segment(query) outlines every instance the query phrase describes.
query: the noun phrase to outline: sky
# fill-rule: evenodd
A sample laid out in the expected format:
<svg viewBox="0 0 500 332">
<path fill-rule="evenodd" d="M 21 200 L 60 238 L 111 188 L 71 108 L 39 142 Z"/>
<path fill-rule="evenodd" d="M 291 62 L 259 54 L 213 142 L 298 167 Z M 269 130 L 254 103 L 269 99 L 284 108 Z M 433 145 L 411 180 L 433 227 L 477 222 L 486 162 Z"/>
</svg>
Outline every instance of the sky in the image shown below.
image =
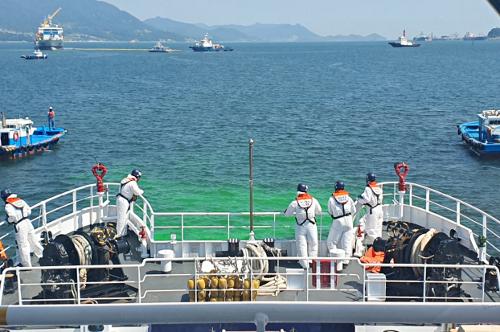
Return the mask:
<svg viewBox="0 0 500 332">
<path fill-rule="evenodd" d="M 256 23 L 277 23 L 302 24 L 319 35 L 360 34 L 378 33 L 386 37 L 394 38 L 401 34 L 404 27 L 410 36 L 425 33 L 432 33 L 436 36 L 457 33 L 462 36 L 466 31 L 485 35 L 492 27 L 500 27 L 500 18 L 486 0 L 320 0 L 104 0 L 141 19 L 159 16 L 190 23 L 202 23 L 210 25 L 237 24 L 248 25 Z"/>
</svg>

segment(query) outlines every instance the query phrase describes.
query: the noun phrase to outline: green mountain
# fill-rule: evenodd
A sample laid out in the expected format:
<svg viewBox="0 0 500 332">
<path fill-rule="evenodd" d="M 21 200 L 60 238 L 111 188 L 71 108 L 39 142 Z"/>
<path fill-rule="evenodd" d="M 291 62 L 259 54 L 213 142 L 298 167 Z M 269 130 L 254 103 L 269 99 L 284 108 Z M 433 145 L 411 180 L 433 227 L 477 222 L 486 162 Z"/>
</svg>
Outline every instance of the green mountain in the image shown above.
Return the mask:
<svg viewBox="0 0 500 332">
<path fill-rule="evenodd" d="M 58 16 L 52 21 L 63 26 L 66 40 L 152 40 L 165 39 L 184 40 L 184 36 L 155 29 L 126 12 L 120 10 L 116 7 L 105 2 L 92 0 L 0 0 L 0 40 L 33 40 L 34 33 L 44 18 L 61 6 L 62 9 Z"/>
<path fill-rule="evenodd" d="M 386 40 L 383 36 L 373 34 L 366 36 L 355 35 L 341 36 L 321 36 L 312 32 L 305 27 L 299 24 L 255 24 L 247 26 L 239 25 L 226 25 L 210 26 L 202 24 L 191 24 L 160 17 L 156 17 L 143 21 L 153 28 L 164 31 L 169 31 L 177 34 L 184 35 L 192 39 L 198 39 L 206 33 L 218 41 L 261 42 L 310 42 L 333 41 L 375 41 Z"/>
<path fill-rule="evenodd" d="M 500 28 L 494 28 L 490 30 L 488 34 L 488 38 L 492 38 L 490 39 L 496 38 L 500 38 Z"/>
</svg>

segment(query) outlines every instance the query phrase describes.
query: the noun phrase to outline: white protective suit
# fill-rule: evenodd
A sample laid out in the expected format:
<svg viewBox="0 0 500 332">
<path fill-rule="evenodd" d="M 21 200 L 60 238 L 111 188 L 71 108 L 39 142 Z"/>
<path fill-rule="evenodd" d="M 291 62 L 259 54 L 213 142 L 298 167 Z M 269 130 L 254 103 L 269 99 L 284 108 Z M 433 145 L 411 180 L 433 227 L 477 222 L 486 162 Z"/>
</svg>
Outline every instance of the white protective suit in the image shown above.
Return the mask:
<svg viewBox="0 0 500 332">
<path fill-rule="evenodd" d="M 140 189 L 137 183 L 137 178 L 131 175 L 130 174 L 120 182 L 120 191 L 116 198 L 117 216 L 117 222 L 116 227 L 117 233 L 117 237 L 125 236 L 127 232 L 127 223 L 130 210 L 130 204 L 134 201 L 135 197 L 143 194 L 143 190 Z"/>
<path fill-rule="evenodd" d="M 352 255 L 354 236 L 353 220 L 356 210 L 354 202 L 347 191 L 341 190 L 337 190 L 330 198 L 328 204 L 328 210 L 333 219 L 327 240 L 327 246 L 329 250 L 338 248 L 344 250 L 346 258 L 350 258 Z"/>
<path fill-rule="evenodd" d="M 295 238 L 296 240 L 297 256 L 304 257 L 317 257 L 318 253 L 318 234 L 316 222 L 316 215 L 323 213 L 321 207 L 317 200 L 305 192 L 298 192 L 297 198 L 291 202 L 287 209 L 283 212 L 285 216 L 295 216 L 296 221 Z M 300 263 L 303 268 L 308 268 L 309 262 L 306 260 L 301 260 Z"/>
<path fill-rule="evenodd" d="M 11 194 L 6 200 L 5 210 L 7 215 L 7 222 L 14 225 L 15 233 L 16 231 L 15 237 L 17 245 L 17 254 L 19 262 L 21 263 L 23 267 L 32 267 L 30 256 L 33 251 L 38 258 L 42 257 L 43 252 L 43 248 L 40 242 L 40 238 L 35 234 L 33 226 L 29 217 L 31 214 L 31 209 L 25 201 L 19 198 L 15 194 Z"/>
<path fill-rule="evenodd" d="M 374 182 L 370 182 L 366 187 L 364 191 L 358 199 L 357 203 L 367 206 L 368 210 L 367 214 L 360 220 L 360 225 L 364 226 L 366 243 L 371 244 L 375 238 L 382 237 L 383 219 L 383 208 L 382 210 L 383 193 L 382 189 Z"/>
</svg>

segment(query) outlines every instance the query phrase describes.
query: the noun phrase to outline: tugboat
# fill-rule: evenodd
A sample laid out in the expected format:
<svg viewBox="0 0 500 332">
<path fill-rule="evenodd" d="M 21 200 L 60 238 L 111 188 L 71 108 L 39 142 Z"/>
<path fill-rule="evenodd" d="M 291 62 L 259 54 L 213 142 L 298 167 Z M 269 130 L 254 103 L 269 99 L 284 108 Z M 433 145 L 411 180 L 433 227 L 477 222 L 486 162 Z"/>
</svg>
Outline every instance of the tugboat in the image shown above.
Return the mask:
<svg viewBox="0 0 500 332">
<path fill-rule="evenodd" d="M 471 147 L 472 151 L 479 155 L 493 155 L 500 156 L 500 110 L 485 110 L 478 114 L 478 121 L 468 122 L 458 125 L 458 135 L 461 135 L 462 140 Z"/>
<path fill-rule="evenodd" d="M 398 41 L 394 42 L 389 42 L 389 44 L 393 47 L 419 47 L 420 45 L 420 44 L 409 41 L 406 37 L 406 33 L 404 29 L 403 31 L 403 35 L 399 37 Z"/>
<path fill-rule="evenodd" d="M 37 60 L 46 59 L 48 58 L 47 54 L 45 54 L 41 51 L 39 49 L 35 49 L 33 53 L 28 55 L 22 55 L 21 58 L 28 60 Z"/>
<path fill-rule="evenodd" d="M 224 51 L 233 51 L 233 49 L 231 48 L 227 48 L 226 49 L 224 45 L 218 43 L 214 43 L 208 36 L 208 34 L 205 34 L 204 38 L 194 44 L 194 45 L 190 46 L 191 49 L 196 52 L 203 52 Z"/>
<path fill-rule="evenodd" d="M 63 128 L 35 127 L 33 125 L 33 121 L 28 118 L 6 119 L 2 112 L 2 118 L 0 124 L 0 157 L 7 157 L 13 159 L 24 157 L 32 154 L 50 149 L 53 145 L 57 144 L 60 138 L 65 135 L 67 131 Z"/>
<path fill-rule="evenodd" d="M 149 48 L 149 52 L 156 53 L 169 53 L 173 50 L 165 46 L 159 41 L 150 49 Z"/>
</svg>

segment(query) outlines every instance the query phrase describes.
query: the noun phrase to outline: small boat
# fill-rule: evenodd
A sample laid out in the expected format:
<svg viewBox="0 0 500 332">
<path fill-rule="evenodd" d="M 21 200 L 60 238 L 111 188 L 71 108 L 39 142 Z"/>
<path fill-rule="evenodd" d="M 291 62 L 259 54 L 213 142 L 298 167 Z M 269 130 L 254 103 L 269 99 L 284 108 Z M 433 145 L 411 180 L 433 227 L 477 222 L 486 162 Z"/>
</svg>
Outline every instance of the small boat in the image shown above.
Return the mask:
<svg viewBox="0 0 500 332">
<path fill-rule="evenodd" d="M 63 128 L 35 127 L 33 125 L 33 121 L 28 118 L 6 119 L 3 114 L 0 124 L 0 157 L 8 157 L 12 159 L 20 158 L 32 154 L 50 149 L 53 145 L 57 144 L 60 138 L 65 135 L 67 131 Z"/>
<path fill-rule="evenodd" d="M 403 35 L 399 37 L 398 41 L 393 42 L 389 42 L 389 44 L 393 47 L 418 47 L 421 45 L 417 43 L 415 43 L 407 39 L 405 30 L 403 30 Z"/>
<path fill-rule="evenodd" d="M 23 58 L 27 60 L 32 60 L 47 59 L 48 56 L 38 49 L 35 49 L 33 53 L 29 55 L 22 55 L 21 58 Z"/>
<path fill-rule="evenodd" d="M 159 41 L 150 49 L 149 48 L 149 52 L 158 53 L 167 53 L 172 52 L 172 49 L 169 48 L 165 46 Z"/>
<path fill-rule="evenodd" d="M 485 110 L 478 114 L 478 121 L 468 122 L 458 125 L 458 134 L 465 143 L 470 146 L 471 150 L 477 154 L 482 156 L 485 155 L 495 155 L 500 156 L 500 110 Z"/>
<path fill-rule="evenodd" d="M 208 34 L 205 34 L 204 38 L 194 44 L 194 45 L 190 46 L 191 49 L 196 52 L 204 52 L 225 51 L 232 51 L 235 49 L 231 48 L 227 48 L 223 45 L 218 43 L 214 43 L 213 40 L 208 37 Z"/>
</svg>

